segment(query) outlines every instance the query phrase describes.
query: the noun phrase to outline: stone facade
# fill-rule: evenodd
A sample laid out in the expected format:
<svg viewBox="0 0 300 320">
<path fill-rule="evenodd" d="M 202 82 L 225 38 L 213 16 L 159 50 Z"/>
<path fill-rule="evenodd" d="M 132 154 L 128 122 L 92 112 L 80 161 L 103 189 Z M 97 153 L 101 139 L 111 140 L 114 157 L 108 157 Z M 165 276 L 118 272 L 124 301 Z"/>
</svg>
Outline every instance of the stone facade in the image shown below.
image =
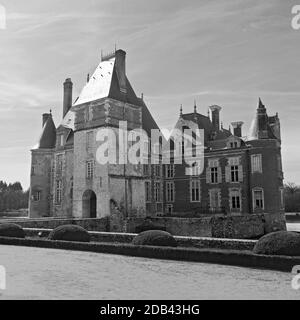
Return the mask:
<svg viewBox="0 0 300 320">
<path fill-rule="evenodd" d="M 96 157 L 102 142 L 97 138 L 100 129 L 110 129 L 115 133 L 117 155 L 128 156 L 121 148 L 119 125 L 120 121 L 126 122 L 127 132 L 133 129 L 143 129 L 147 134 L 151 142 L 151 131 L 159 128 L 142 98 L 137 97 L 126 75 L 125 68 L 125 51 L 119 50 L 103 58 L 92 76 L 88 76 L 87 82 L 78 98 L 72 103 L 72 81 L 68 78 L 64 84 L 63 119 L 57 128 L 54 124 L 51 113 L 43 115 L 43 130 L 38 145 L 32 149 L 32 162 L 29 213 L 31 218 L 47 217 L 72 218 L 100 218 L 111 216 L 113 231 L 122 231 L 126 229 L 126 219 L 143 219 L 147 216 L 167 215 L 174 218 L 179 214 L 210 219 L 218 215 L 230 217 L 254 214 L 269 214 L 265 221 L 270 226 L 266 230 L 271 230 L 276 222 L 276 215 L 284 212 L 283 193 L 283 176 L 281 164 L 281 147 L 280 124 L 278 115 L 268 117 L 265 107 L 260 100 L 249 134 L 243 137 L 242 129 L 243 121 L 232 122 L 232 129 L 224 129 L 221 120 L 221 107 L 216 105 L 209 106 L 210 114 L 206 116 L 198 113 L 196 104 L 192 113 L 183 113 L 182 107 L 175 129 L 182 132 L 186 129 L 203 129 L 204 157 L 204 170 L 186 176 L 187 163 L 175 164 L 171 156 L 171 164 L 162 164 L 160 156 L 157 164 L 132 164 L 113 163 L 100 164 Z M 193 235 L 211 235 L 214 229 L 202 219 L 202 223 L 191 220 L 186 228 Z M 263 225 L 254 216 L 244 219 L 247 225 L 260 232 Z M 172 230 L 176 234 L 186 233 L 177 230 L 184 228 L 183 219 L 172 220 Z M 166 142 L 162 136 L 159 148 L 164 152 L 163 146 Z"/>
</svg>

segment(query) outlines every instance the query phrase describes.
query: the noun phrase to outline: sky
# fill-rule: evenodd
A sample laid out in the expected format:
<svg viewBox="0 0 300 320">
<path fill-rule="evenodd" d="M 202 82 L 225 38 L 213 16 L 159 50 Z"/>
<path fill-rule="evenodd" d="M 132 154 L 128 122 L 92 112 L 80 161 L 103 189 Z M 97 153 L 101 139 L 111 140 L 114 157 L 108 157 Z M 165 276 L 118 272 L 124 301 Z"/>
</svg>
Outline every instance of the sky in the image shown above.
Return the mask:
<svg viewBox="0 0 300 320">
<path fill-rule="evenodd" d="M 226 129 L 232 121 L 244 121 L 243 134 L 247 133 L 260 96 L 270 115 L 279 114 L 282 132 L 282 153 L 285 182 L 294 182 L 300 184 L 300 154 L 299 150 L 300 110 L 300 30 L 295 30 L 291 27 L 292 7 L 300 2 L 289 0 L 186 0 L 84 0 L 0 0 L 6 12 L 6 29 L 0 31 L 0 179 L 9 182 L 20 181 L 25 189 L 29 187 L 30 162 L 30 150 L 37 142 L 41 131 L 42 113 L 52 110 L 56 125 L 60 122 L 62 115 L 62 85 L 65 79 L 71 77 L 74 84 L 74 99 L 78 96 L 86 80 L 87 74 L 93 72 L 100 60 L 101 50 L 105 52 L 112 51 L 116 45 L 127 52 L 126 61 L 127 75 L 138 96 L 144 92 L 144 99 L 157 122 L 161 128 L 172 129 L 178 119 L 181 103 L 185 113 L 192 112 L 195 98 L 199 113 L 206 114 L 208 105 L 217 104 L 222 106 L 221 120 Z"/>
</svg>

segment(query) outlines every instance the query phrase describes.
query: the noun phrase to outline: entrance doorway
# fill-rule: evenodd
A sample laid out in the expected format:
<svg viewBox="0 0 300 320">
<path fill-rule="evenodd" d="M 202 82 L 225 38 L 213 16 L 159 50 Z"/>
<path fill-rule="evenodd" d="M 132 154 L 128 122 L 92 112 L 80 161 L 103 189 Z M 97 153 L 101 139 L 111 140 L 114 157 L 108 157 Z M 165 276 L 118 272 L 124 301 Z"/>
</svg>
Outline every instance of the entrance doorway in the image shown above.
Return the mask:
<svg viewBox="0 0 300 320">
<path fill-rule="evenodd" d="M 97 198 L 95 192 L 91 190 L 86 190 L 83 195 L 82 208 L 83 218 L 96 218 L 97 216 Z"/>
</svg>

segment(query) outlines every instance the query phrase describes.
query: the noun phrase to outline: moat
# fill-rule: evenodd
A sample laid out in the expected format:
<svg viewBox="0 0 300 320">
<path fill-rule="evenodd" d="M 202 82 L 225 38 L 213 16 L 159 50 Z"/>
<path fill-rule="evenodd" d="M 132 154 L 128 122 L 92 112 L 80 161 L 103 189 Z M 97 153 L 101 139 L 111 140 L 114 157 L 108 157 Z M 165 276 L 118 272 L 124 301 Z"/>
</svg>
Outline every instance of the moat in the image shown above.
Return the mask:
<svg viewBox="0 0 300 320">
<path fill-rule="evenodd" d="M 160 260 L 105 254 L 49 249 L 10 246 L 0 245 L 0 265 L 5 266 L 7 274 L 7 289 L 0 292 L 0 299 L 300 299 L 300 291 L 296 291 L 291 288 L 292 274 L 282 272 L 209 264 Z"/>
</svg>

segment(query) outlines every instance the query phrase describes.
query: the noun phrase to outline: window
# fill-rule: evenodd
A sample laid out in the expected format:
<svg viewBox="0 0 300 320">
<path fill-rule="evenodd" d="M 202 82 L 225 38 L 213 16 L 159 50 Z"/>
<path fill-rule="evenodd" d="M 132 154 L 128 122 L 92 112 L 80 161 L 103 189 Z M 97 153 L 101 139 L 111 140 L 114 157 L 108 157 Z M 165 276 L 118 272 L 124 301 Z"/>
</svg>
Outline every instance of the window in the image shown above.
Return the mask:
<svg viewBox="0 0 300 320">
<path fill-rule="evenodd" d="M 281 188 L 279 189 L 280 193 L 280 205 L 283 210 L 285 206 L 284 201 L 284 188 Z"/>
<path fill-rule="evenodd" d="M 161 175 L 161 165 L 157 164 L 159 165 L 155 165 L 155 176 L 160 177 Z"/>
<path fill-rule="evenodd" d="M 87 143 L 87 147 L 88 151 L 92 149 L 93 145 L 93 139 L 94 135 L 93 131 L 89 131 L 91 132 L 87 132 L 87 137 L 86 135 Z"/>
<path fill-rule="evenodd" d="M 166 172 L 166 178 L 173 178 L 174 176 L 174 164 L 170 164 L 165 166 L 166 170 L 165 168 Z"/>
<path fill-rule="evenodd" d="M 57 154 L 56 161 L 56 171 L 57 173 L 61 173 L 63 169 L 63 156 L 64 155 L 60 154 L 58 156 Z"/>
<path fill-rule="evenodd" d="M 151 165 L 147 164 L 143 165 L 143 167 L 144 175 L 149 176 L 151 175 Z"/>
<path fill-rule="evenodd" d="M 55 199 L 56 204 L 60 204 L 62 200 L 62 182 L 61 180 L 57 180 L 56 183 Z"/>
<path fill-rule="evenodd" d="M 238 166 L 234 165 L 236 166 L 232 166 L 230 167 L 231 175 L 231 182 L 238 182 L 239 180 L 239 170 Z"/>
<path fill-rule="evenodd" d="M 173 205 L 171 204 L 166 204 L 166 213 L 170 213 L 168 214 L 173 213 Z"/>
<path fill-rule="evenodd" d="M 33 195 L 33 201 L 37 202 L 41 200 L 41 191 L 35 191 Z"/>
<path fill-rule="evenodd" d="M 191 185 L 190 192 L 191 202 L 199 202 L 200 200 L 200 181 L 198 180 L 191 180 Z"/>
<path fill-rule="evenodd" d="M 222 173 L 221 168 L 219 164 L 219 160 L 217 159 L 209 159 L 208 162 L 208 167 L 206 170 L 206 182 L 209 183 L 221 183 L 222 181 Z"/>
<path fill-rule="evenodd" d="M 172 182 L 168 181 L 167 183 L 166 181 L 166 202 L 174 202 L 174 197 L 175 189 L 174 182 Z"/>
<path fill-rule="evenodd" d="M 145 192 L 146 202 L 151 202 L 151 183 L 150 181 L 146 181 L 145 184 Z"/>
<path fill-rule="evenodd" d="M 257 172 L 262 173 L 262 155 L 260 154 L 254 154 L 256 155 L 251 155 L 251 163 L 252 173 L 253 173 Z"/>
<path fill-rule="evenodd" d="M 155 182 L 155 201 L 157 202 L 161 202 L 161 183 L 159 182 Z"/>
<path fill-rule="evenodd" d="M 59 146 L 63 146 L 64 144 L 64 136 L 65 135 L 61 134 L 59 136 Z"/>
<path fill-rule="evenodd" d="M 241 191 L 238 189 L 231 189 L 229 192 L 230 205 L 230 209 L 233 211 L 240 211 L 241 207 Z"/>
<path fill-rule="evenodd" d="M 221 205 L 221 198 L 220 189 L 211 189 L 210 191 L 209 189 L 210 205 L 210 209 L 213 210 L 219 209 Z"/>
<path fill-rule="evenodd" d="M 86 162 L 86 178 L 88 179 L 92 179 L 94 175 L 94 161 L 92 160 L 90 160 Z"/>
<path fill-rule="evenodd" d="M 212 167 L 214 168 L 210 168 L 211 174 L 211 183 L 218 183 L 218 168 L 216 167 Z"/>
<path fill-rule="evenodd" d="M 263 189 L 253 189 L 253 208 L 254 210 L 259 209 L 264 209 L 264 200 Z"/>
<path fill-rule="evenodd" d="M 71 183 L 70 194 L 70 198 L 72 201 L 73 197 L 73 181 Z"/>
<path fill-rule="evenodd" d="M 233 157 L 228 159 L 228 164 L 225 168 L 225 176 L 226 182 L 234 182 L 234 183 L 243 181 L 243 168 L 241 164 L 240 163 L 240 157 Z"/>
</svg>

